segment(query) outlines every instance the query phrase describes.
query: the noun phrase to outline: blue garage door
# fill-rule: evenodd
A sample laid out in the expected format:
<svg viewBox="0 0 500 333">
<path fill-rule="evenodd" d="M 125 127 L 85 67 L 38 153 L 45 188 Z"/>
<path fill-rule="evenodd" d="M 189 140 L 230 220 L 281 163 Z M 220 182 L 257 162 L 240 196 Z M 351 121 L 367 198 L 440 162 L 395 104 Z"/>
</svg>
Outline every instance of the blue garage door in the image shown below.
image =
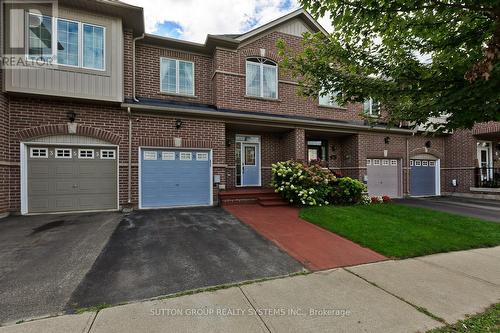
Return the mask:
<svg viewBox="0 0 500 333">
<path fill-rule="evenodd" d="M 410 160 L 411 174 L 411 185 L 410 192 L 412 196 L 431 196 L 436 195 L 436 161 L 428 160 Z"/>
<path fill-rule="evenodd" d="M 210 177 L 211 163 L 211 157 L 209 151 L 195 150 L 155 149 L 141 149 L 141 207 L 144 208 L 211 205 L 211 181 Z"/>
</svg>

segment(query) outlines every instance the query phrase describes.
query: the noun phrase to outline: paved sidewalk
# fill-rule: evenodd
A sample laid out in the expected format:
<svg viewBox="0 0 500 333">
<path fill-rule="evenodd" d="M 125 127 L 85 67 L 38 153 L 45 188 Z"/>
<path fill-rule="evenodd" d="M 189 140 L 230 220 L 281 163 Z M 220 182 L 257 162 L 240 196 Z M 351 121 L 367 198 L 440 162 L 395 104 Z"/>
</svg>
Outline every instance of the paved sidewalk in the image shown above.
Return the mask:
<svg viewBox="0 0 500 333">
<path fill-rule="evenodd" d="M 273 242 L 312 271 L 351 266 L 385 260 L 388 258 L 370 249 L 365 248 L 349 240 L 299 218 L 299 209 L 289 206 L 263 207 L 257 204 L 253 205 L 230 205 L 223 207 L 241 221 L 249 225 L 262 235 Z"/>
<path fill-rule="evenodd" d="M 500 247 L 449 253 L 398 261 L 387 261 L 284 278 L 180 297 L 135 303 L 77 315 L 69 315 L 34 321 L 0 328 L 0 333 L 29 332 L 76 332 L 87 333 L 116 332 L 161 332 L 170 331 L 209 332 L 328 332 L 336 331 L 349 332 L 424 332 L 429 329 L 443 325 L 436 317 L 451 323 L 464 318 L 466 314 L 481 312 L 491 304 L 500 302 L 500 285 L 498 279 L 500 268 Z M 416 309 L 425 308 L 434 318 Z"/>
</svg>

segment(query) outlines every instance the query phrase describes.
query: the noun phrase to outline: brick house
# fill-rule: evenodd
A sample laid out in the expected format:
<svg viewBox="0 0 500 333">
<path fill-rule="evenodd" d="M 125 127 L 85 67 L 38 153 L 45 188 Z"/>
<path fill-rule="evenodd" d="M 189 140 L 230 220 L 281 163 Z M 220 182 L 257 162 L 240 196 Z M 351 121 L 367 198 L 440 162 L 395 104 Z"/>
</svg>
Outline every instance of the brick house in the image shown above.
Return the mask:
<svg viewBox="0 0 500 333">
<path fill-rule="evenodd" d="M 45 67 L 27 64 L 20 67 L 4 67 L 1 72 L 0 114 L 0 214 L 99 210 L 129 208 L 151 208 L 218 204 L 218 192 L 243 187 L 267 187 L 271 178 L 271 163 L 285 160 L 321 160 L 323 164 L 338 173 L 359 179 L 367 183 L 370 194 L 395 197 L 452 194 L 493 196 L 499 192 L 491 185 L 499 167 L 500 141 L 500 123 L 478 124 L 473 130 L 435 135 L 402 127 L 388 128 L 379 117 L 377 105 L 371 101 L 339 107 L 327 97 L 305 99 L 297 94 L 297 84 L 280 69 L 275 41 L 280 38 L 299 51 L 302 32 L 325 31 L 306 11 L 298 10 L 245 34 L 227 35 L 208 35 L 205 44 L 200 44 L 145 34 L 142 9 L 116 1 L 82 2 L 60 0 L 55 15 L 52 7 L 23 8 L 16 11 L 4 4 L 3 54 L 15 54 L 20 49 L 27 59 L 55 57 L 57 64 Z M 368 116 L 375 120 L 375 125 L 366 121 Z"/>
</svg>

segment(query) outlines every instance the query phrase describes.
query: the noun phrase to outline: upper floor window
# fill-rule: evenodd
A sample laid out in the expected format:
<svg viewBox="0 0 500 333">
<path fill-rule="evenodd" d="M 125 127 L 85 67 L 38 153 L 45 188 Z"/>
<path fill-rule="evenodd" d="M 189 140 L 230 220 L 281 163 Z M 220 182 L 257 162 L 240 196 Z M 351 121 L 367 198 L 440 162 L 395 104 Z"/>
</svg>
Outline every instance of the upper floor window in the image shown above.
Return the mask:
<svg viewBox="0 0 500 333">
<path fill-rule="evenodd" d="M 275 62 L 262 58 L 248 58 L 246 62 L 246 95 L 251 96 L 276 99 L 278 95 L 277 92 L 278 85 L 277 66 Z"/>
<path fill-rule="evenodd" d="M 323 106 L 338 107 L 340 107 L 338 103 L 337 103 L 335 99 L 338 93 L 334 91 L 335 92 L 326 92 L 322 91 L 319 95 L 319 104 Z"/>
<path fill-rule="evenodd" d="M 101 70 L 105 70 L 105 28 L 96 25 L 47 16 L 30 13 L 28 15 L 28 58 L 33 60 L 54 58 L 56 64 L 90 69 Z"/>
<path fill-rule="evenodd" d="M 372 99 L 372 98 L 368 98 L 370 99 L 365 100 L 363 104 L 363 111 L 366 115 L 373 116 L 379 116 L 380 114 L 380 104 L 379 102 Z"/>
<path fill-rule="evenodd" d="M 53 30 L 52 17 L 33 14 L 30 13 L 28 19 L 28 58 L 34 60 L 40 59 L 46 61 L 53 56 L 53 47 L 52 42 Z"/>
<path fill-rule="evenodd" d="M 100 69 L 104 69 L 104 28 L 98 26 L 87 24 L 83 24 L 83 67 L 87 68 Z"/>
<path fill-rule="evenodd" d="M 57 54 L 57 63 L 60 64 L 74 66 L 79 66 L 79 24 L 80 23 L 61 19 L 57 19 L 57 33 L 58 37 Z"/>
<path fill-rule="evenodd" d="M 161 74 L 160 83 L 162 92 L 189 95 L 194 95 L 194 63 L 192 62 L 173 59 L 165 58 L 161 58 L 160 67 L 161 65 L 160 76 Z"/>
</svg>

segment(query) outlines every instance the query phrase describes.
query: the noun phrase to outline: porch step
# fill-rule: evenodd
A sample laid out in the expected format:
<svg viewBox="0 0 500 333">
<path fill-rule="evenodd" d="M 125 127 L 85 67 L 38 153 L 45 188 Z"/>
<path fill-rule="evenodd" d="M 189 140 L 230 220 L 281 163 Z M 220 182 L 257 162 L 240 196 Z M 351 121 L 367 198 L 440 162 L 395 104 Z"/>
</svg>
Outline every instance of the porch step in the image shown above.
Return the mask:
<svg viewBox="0 0 500 333">
<path fill-rule="evenodd" d="M 260 200 L 258 201 L 259 205 L 264 206 L 270 207 L 271 206 L 286 206 L 289 204 L 281 198 L 278 199 L 262 200 Z"/>
<path fill-rule="evenodd" d="M 274 189 L 268 188 L 243 188 L 245 189 L 240 189 L 224 191 L 219 194 L 219 197 L 221 205 L 247 204 L 258 203 L 264 205 L 271 205 L 286 204 L 286 202 L 281 199 L 280 195 L 274 192 Z"/>
</svg>

